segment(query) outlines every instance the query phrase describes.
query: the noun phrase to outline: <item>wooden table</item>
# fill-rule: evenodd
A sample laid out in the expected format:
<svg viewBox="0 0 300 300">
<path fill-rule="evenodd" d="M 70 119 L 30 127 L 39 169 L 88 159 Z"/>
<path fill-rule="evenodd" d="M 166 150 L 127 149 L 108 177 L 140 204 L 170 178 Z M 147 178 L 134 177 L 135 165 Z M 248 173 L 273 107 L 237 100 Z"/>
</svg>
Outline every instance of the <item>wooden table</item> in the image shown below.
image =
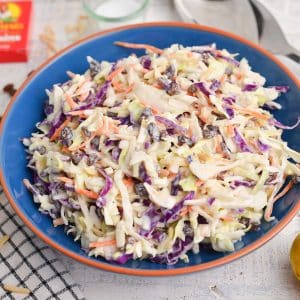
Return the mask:
<svg viewBox="0 0 300 300">
<path fill-rule="evenodd" d="M 294 278 L 291 272 L 288 259 L 291 242 L 300 230 L 300 216 L 298 215 L 279 235 L 262 247 L 245 257 L 226 265 L 214 269 L 182 276 L 159 278 L 134 277 L 110 273 L 88 267 L 73 261 L 66 257 L 61 256 L 63 262 L 70 271 L 75 280 L 80 284 L 88 300 L 99 299 L 103 300 L 158 299 L 235 299 L 283 300 L 287 299 L 292 300 L 300 299 L 300 284 Z M 58 46 L 62 47 L 69 43 L 66 39 L 64 28 L 66 24 L 74 22 L 78 15 L 82 14 L 80 0 L 35 0 L 35 12 L 30 61 L 26 63 L 0 65 L 0 88 L 11 81 L 17 86 L 23 81 L 27 74 L 47 57 L 45 47 L 40 42 L 38 37 L 45 24 L 51 24 L 57 34 Z M 300 26 L 294 26 L 298 21 L 298 13 L 300 9 L 300 2 L 291 0 L 281 1 L 265 0 L 274 14 L 278 16 L 289 39 L 299 46 L 300 36 Z M 180 20 L 173 6 L 172 1 L 154 0 L 145 16 L 145 20 L 149 21 L 162 20 Z M 9 98 L 0 91 L 1 114 Z M 210 287 L 217 285 L 218 295 L 214 294 Z"/>
</svg>

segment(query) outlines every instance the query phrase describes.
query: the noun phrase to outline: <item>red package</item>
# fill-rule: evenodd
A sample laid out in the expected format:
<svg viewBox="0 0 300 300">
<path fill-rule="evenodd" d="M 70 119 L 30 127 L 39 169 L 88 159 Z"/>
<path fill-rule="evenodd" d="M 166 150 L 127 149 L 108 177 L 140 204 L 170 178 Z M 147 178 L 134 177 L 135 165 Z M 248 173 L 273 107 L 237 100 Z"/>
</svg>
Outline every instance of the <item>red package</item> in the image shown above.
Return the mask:
<svg viewBox="0 0 300 300">
<path fill-rule="evenodd" d="M 22 62 L 28 60 L 29 44 L 30 23 L 32 10 L 32 0 L 9 1 L 5 0 L 0 0 L 0 62 Z"/>
</svg>

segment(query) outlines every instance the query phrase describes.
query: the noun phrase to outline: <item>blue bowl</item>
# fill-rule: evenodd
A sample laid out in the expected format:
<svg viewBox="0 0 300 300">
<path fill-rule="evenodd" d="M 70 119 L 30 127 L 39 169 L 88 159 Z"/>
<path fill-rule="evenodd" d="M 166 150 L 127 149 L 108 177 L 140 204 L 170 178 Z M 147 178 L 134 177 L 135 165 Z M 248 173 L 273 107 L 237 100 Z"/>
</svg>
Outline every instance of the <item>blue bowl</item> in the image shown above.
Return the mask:
<svg viewBox="0 0 300 300">
<path fill-rule="evenodd" d="M 190 263 L 180 262 L 172 267 L 147 261 L 130 261 L 121 266 L 98 258 L 88 257 L 78 242 L 74 242 L 71 236 L 67 236 L 62 227 L 54 228 L 50 217 L 41 214 L 38 210 L 38 206 L 32 201 L 32 197 L 25 188 L 22 182 L 23 178 L 31 178 L 31 174 L 26 165 L 25 152 L 19 138 L 28 137 L 35 129 L 35 124 L 43 119 L 43 104 L 46 99 L 45 89 L 51 88 L 53 84 L 65 82 L 68 78 L 65 71 L 70 70 L 78 74 L 84 72 L 88 67 L 86 60 L 87 54 L 99 60 L 115 61 L 134 52 L 138 55 L 143 55 L 143 51 L 122 48 L 114 45 L 114 41 L 124 41 L 138 43 L 146 43 L 162 48 L 167 47 L 174 43 L 178 43 L 187 46 L 216 43 L 219 48 L 225 48 L 234 53 L 239 53 L 239 58 L 246 57 L 253 69 L 267 78 L 267 85 L 290 85 L 290 92 L 281 96 L 279 101 L 284 109 L 275 113 L 276 118 L 285 123 L 290 124 L 296 121 L 300 111 L 299 82 L 278 60 L 265 50 L 254 44 L 238 36 L 215 29 L 196 25 L 172 22 L 174 23 L 155 23 L 141 24 L 118 28 L 93 35 L 67 48 L 45 63 L 33 74 L 24 83 L 10 103 L 7 109 L 1 125 L 0 134 L 0 178 L 6 194 L 14 209 L 31 230 L 47 243 L 58 250 L 80 262 L 103 269 L 126 274 L 155 276 L 181 274 L 209 268 L 220 265 L 242 256 L 259 247 L 279 232 L 293 217 L 300 208 L 300 203 L 296 200 L 300 190 L 299 184 L 292 189 L 288 194 L 275 204 L 273 213 L 276 219 L 271 223 L 263 222 L 259 231 L 247 233 L 243 239 L 235 245 L 235 253 L 220 253 L 203 249 L 200 254 L 190 254 Z M 283 136 L 293 149 L 300 151 L 300 127 L 292 131 L 286 131 Z"/>
</svg>

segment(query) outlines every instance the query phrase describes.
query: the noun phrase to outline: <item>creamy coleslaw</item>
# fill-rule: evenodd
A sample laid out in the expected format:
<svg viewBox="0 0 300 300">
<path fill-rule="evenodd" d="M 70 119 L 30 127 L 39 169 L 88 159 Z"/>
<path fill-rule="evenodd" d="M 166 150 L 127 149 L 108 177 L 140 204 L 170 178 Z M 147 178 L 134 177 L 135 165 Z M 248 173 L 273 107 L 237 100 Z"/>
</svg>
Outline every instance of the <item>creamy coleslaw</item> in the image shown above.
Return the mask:
<svg viewBox="0 0 300 300">
<path fill-rule="evenodd" d="M 180 259 L 187 262 L 189 249 L 198 254 L 202 247 L 211 247 L 216 251 L 234 251 L 234 246 L 248 231 L 256 229 L 263 219 L 271 222 L 273 205 L 290 189 L 300 176 L 300 154 L 293 150 L 281 139 L 282 129 L 292 129 L 299 125 L 299 120 L 292 126 L 285 126 L 275 119 L 269 110 L 282 108 L 275 100 L 289 89 L 285 86 L 265 86 L 266 79 L 252 70 L 245 58 L 238 61 L 234 55 L 225 50 L 218 50 L 214 44 L 210 45 L 187 47 L 174 45 L 162 50 L 152 46 L 117 42 L 119 46 L 146 49 L 146 55 L 139 57 L 133 54 L 116 62 L 98 61 L 88 56 L 89 69 L 83 75 L 67 72 L 70 78 L 66 83 L 54 85 L 47 93 L 48 99 L 45 104 L 45 119 L 37 124 L 38 131 L 23 140 L 29 156 L 28 166 L 33 172 L 33 181 L 24 180 L 24 184 L 32 192 L 34 201 L 39 204 L 39 210 L 53 218 L 54 226 L 64 225 L 90 256 L 100 256 L 117 263 L 125 263 L 130 259 L 149 259 L 157 263 L 176 264 Z"/>
</svg>

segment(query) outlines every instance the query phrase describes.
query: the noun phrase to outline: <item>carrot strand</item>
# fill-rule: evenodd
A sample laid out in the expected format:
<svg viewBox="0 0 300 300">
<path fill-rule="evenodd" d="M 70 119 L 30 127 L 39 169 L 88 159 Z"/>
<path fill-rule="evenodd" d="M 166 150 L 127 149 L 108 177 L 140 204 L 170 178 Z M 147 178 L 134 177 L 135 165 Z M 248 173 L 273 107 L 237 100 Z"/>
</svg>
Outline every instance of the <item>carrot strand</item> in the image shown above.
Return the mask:
<svg viewBox="0 0 300 300">
<path fill-rule="evenodd" d="M 67 177 L 63 176 L 60 176 L 55 178 L 65 183 L 74 184 L 74 180 L 71 179 Z"/>
<path fill-rule="evenodd" d="M 281 192 L 274 197 L 273 202 L 277 201 L 279 199 L 285 195 L 293 186 L 294 185 L 294 181 L 292 180 L 289 181 L 289 182 L 284 188 Z"/>
<path fill-rule="evenodd" d="M 269 120 L 270 117 L 268 116 L 253 110 L 249 109 L 236 106 L 233 106 L 234 109 L 244 113 L 255 117 L 259 119 L 265 120 Z"/>
<path fill-rule="evenodd" d="M 109 74 L 106 79 L 108 80 L 106 81 L 110 81 L 124 70 L 124 67 L 120 67 L 118 68 Z"/>
<path fill-rule="evenodd" d="M 68 104 L 72 110 L 76 108 L 77 106 L 76 101 L 75 103 L 71 96 L 67 93 L 65 93 L 65 97 Z"/>
<path fill-rule="evenodd" d="M 84 189 L 75 189 L 76 193 L 80 194 L 92 199 L 96 199 L 98 198 L 98 194 L 92 191 L 91 191 Z"/>
<path fill-rule="evenodd" d="M 50 138 L 50 141 L 54 141 L 60 134 L 63 129 L 67 126 L 70 121 L 70 118 L 67 118 L 56 130 Z"/>
<path fill-rule="evenodd" d="M 112 246 L 116 244 L 116 240 L 114 238 L 113 240 L 109 240 L 100 242 L 93 242 L 89 244 L 90 249 L 91 248 L 102 247 L 108 246 Z"/>
<path fill-rule="evenodd" d="M 117 41 L 114 44 L 118 46 L 125 47 L 125 48 L 140 49 L 145 49 L 151 52 L 158 54 L 162 54 L 163 52 L 164 51 L 160 49 L 151 45 L 145 44 L 138 44 L 125 42 Z"/>
</svg>

